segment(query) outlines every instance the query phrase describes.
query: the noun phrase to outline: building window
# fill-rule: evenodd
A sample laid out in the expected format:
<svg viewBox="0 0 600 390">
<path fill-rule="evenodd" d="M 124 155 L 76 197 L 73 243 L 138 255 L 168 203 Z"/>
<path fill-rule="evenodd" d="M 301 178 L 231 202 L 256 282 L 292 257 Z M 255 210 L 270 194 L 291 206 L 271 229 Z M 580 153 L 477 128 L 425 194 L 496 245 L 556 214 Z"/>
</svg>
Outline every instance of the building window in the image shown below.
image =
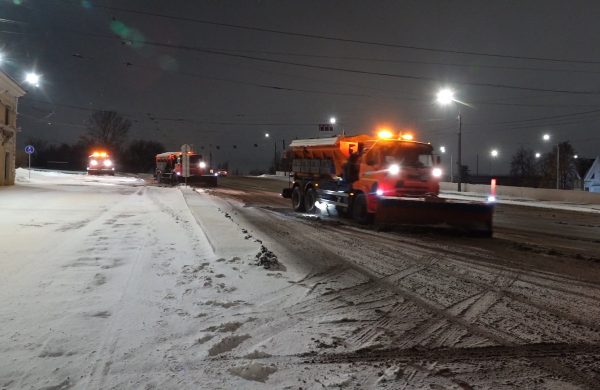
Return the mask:
<svg viewBox="0 0 600 390">
<path fill-rule="evenodd" d="M 9 119 L 10 117 L 10 110 L 8 106 L 4 106 L 5 111 L 4 114 L 4 123 L 5 125 L 9 125 L 10 123 Z"/>
</svg>

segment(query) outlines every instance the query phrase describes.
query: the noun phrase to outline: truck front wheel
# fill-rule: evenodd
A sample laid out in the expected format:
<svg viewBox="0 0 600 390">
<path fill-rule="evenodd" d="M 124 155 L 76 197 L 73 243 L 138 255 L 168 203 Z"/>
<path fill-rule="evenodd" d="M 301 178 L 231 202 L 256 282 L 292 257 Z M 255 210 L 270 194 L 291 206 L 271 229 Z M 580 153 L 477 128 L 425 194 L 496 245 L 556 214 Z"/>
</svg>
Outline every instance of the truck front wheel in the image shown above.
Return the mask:
<svg viewBox="0 0 600 390">
<path fill-rule="evenodd" d="M 301 212 L 305 211 L 304 197 L 302 192 L 298 185 L 293 189 L 292 194 L 292 204 L 294 211 Z"/>
</svg>

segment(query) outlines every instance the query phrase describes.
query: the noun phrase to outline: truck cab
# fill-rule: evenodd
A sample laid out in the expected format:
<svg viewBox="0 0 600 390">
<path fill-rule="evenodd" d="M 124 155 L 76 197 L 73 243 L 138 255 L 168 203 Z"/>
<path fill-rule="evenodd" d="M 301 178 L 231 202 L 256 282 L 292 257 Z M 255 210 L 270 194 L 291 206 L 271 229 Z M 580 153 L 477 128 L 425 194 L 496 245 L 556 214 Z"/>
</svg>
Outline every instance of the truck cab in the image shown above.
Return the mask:
<svg viewBox="0 0 600 390">
<path fill-rule="evenodd" d="M 88 158 L 87 168 L 86 168 L 88 175 L 95 175 L 106 174 L 114 176 L 115 170 L 114 163 L 110 156 L 108 152 L 104 151 L 94 151 Z"/>
</svg>

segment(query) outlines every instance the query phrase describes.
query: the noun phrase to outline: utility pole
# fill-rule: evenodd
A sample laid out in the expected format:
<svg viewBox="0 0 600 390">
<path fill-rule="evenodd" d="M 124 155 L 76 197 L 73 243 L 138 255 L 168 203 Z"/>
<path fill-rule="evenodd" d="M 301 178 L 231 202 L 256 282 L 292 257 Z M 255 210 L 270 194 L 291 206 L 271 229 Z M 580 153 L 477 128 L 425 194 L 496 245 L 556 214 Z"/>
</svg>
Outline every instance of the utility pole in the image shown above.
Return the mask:
<svg viewBox="0 0 600 390">
<path fill-rule="evenodd" d="M 461 192 L 462 188 L 462 138 L 462 121 L 460 109 L 459 108 L 458 115 L 458 120 L 459 124 L 458 131 L 458 180 L 458 187 L 457 185 L 458 192 Z"/>
<path fill-rule="evenodd" d="M 476 157 L 476 176 L 479 176 L 478 170 L 479 168 L 479 155 L 477 152 Z"/>
<path fill-rule="evenodd" d="M 556 182 L 556 189 L 560 189 L 560 181 L 559 177 L 560 169 L 559 171 L 560 155 L 560 147 L 559 149 L 560 144 L 561 143 L 557 144 L 557 154 L 556 173 L 556 177 L 557 175 Z"/>
<path fill-rule="evenodd" d="M 274 158 L 273 160 L 274 174 L 276 174 L 277 168 L 277 153 L 276 155 L 277 144 L 275 140 L 276 139 L 273 139 L 274 147 Z"/>
</svg>

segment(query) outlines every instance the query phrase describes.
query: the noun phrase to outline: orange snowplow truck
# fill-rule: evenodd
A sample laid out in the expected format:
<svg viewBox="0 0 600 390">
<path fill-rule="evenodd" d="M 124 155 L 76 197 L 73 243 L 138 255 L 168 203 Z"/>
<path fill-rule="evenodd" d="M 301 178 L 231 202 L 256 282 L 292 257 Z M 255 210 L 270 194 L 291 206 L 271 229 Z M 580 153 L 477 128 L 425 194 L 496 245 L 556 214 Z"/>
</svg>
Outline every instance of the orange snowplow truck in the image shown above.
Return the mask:
<svg viewBox="0 0 600 390">
<path fill-rule="evenodd" d="M 163 184 L 175 185 L 181 183 L 186 183 L 192 186 L 196 186 L 217 187 L 217 177 L 208 173 L 208 167 L 202 156 L 192 152 L 188 152 L 189 158 L 189 176 L 184 179 L 182 152 L 167 152 L 156 155 L 156 163 L 155 178 L 158 183 Z"/>
<path fill-rule="evenodd" d="M 493 204 L 452 201 L 439 197 L 439 181 L 442 174 L 439 157 L 433 154 L 433 148 L 429 143 L 415 142 L 410 134 L 395 135 L 388 130 L 380 131 L 377 137 L 369 135 L 343 136 L 316 139 L 294 140 L 287 149 L 287 156 L 292 162 L 293 181 L 282 192 L 283 198 L 291 198 L 294 211 L 315 213 L 321 204 L 334 205 L 339 215 L 351 217 L 363 224 L 373 222 L 387 224 L 430 225 L 448 225 L 462 228 L 488 236 L 492 234 Z"/>
</svg>

